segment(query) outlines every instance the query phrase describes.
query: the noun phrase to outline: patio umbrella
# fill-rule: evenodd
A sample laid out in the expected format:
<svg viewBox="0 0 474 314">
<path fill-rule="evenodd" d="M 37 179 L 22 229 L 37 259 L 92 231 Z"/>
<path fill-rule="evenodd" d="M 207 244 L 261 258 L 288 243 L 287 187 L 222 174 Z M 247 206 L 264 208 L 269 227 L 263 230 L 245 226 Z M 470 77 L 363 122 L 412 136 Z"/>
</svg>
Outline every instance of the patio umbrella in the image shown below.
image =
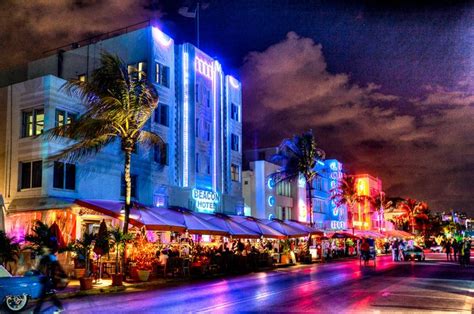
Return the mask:
<svg viewBox="0 0 474 314">
<path fill-rule="evenodd" d="M 211 223 L 224 229 L 234 238 L 259 238 L 260 234 L 257 233 L 236 222 L 230 217 L 227 215 L 218 213 L 214 214 L 194 213 L 194 214 L 203 219 Z"/>
<path fill-rule="evenodd" d="M 276 219 L 269 220 L 265 219 L 260 219 L 264 224 L 274 229 L 288 237 L 302 237 L 307 236 L 310 234 L 304 230 L 298 229 L 283 222 L 282 220 Z"/>
<path fill-rule="evenodd" d="M 97 255 L 102 256 L 108 253 L 109 251 L 109 236 L 106 224 L 104 219 L 100 224 L 99 230 L 96 239 L 94 247 L 94 251 Z"/>
<path fill-rule="evenodd" d="M 239 216 L 233 215 L 229 217 L 233 220 L 254 232 L 266 238 L 276 238 L 281 239 L 286 237 L 285 235 L 279 232 L 271 227 L 264 224 L 263 222 L 256 218 L 247 216 Z"/>
<path fill-rule="evenodd" d="M 56 222 L 55 222 L 50 226 L 49 231 L 51 236 L 56 238 L 57 244 L 58 244 L 58 248 L 61 249 L 66 247 L 66 244 L 64 238 L 60 229 Z"/>
<path fill-rule="evenodd" d="M 162 208 L 158 208 L 154 207 L 153 212 L 160 216 L 165 218 L 168 220 L 185 226 L 189 233 L 194 234 L 219 235 L 228 236 L 229 234 L 225 229 L 219 226 L 213 224 L 199 217 L 193 212 L 187 209 L 179 207 Z"/>
</svg>

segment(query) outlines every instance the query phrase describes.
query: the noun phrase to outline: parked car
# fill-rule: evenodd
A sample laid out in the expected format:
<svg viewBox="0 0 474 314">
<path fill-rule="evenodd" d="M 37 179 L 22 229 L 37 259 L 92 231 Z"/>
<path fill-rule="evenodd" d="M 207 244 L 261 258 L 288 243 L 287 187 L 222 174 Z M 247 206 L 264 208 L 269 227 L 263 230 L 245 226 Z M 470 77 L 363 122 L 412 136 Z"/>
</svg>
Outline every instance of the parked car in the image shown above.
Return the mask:
<svg viewBox="0 0 474 314">
<path fill-rule="evenodd" d="M 440 245 L 435 245 L 430 247 L 430 251 L 434 253 L 442 253 L 443 249 L 444 248 Z"/>
<path fill-rule="evenodd" d="M 425 256 L 424 252 L 422 248 L 418 246 L 414 246 L 413 248 L 410 248 L 404 251 L 404 260 L 406 261 L 411 260 L 415 260 L 415 259 L 419 261 L 425 260 Z"/>
<path fill-rule="evenodd" d="M 0 265 L 0 304 L 4 304 L 9 311 L 16 312 L 23 310 L 27 305 L 30 298 L 39 298 L 41 293 L 42 286 L 40 281 L 42 276 L 35 272 L 28 272 L 23 276 L 13 276 Z"/>
</svg>

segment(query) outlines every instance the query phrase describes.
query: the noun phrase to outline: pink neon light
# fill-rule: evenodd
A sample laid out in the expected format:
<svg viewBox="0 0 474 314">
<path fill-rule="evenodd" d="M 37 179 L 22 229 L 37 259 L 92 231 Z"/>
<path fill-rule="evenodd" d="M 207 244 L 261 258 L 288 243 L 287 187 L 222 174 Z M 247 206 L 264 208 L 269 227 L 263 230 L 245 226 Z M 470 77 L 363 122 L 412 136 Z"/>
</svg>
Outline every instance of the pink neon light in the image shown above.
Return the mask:
<svg viewBox="0 0 474 314">
<path fill-rule="evenodd" d="M 171 45 L 172 41 L 172 39 L 166 35 L 159 29 L 155 27 L 152 27 L 152 31 L 153 37 L 160 45 L 164 47 L 168 47 Z"/>
<path fill-rule="evenodd" d="M 229 81 L 232 87 L 236 89 L 238 89 L 240 87 L 239 83 L 234 77 L 230 76 L 229 79 Z"/>
<path fill-rule="evenodd" d="M 202 59 L 198 57 L 195 57 L 195 70 L 212 81 L 213 81 L 213 67 L 212 63 L 209 63 Z"/>
</svg>

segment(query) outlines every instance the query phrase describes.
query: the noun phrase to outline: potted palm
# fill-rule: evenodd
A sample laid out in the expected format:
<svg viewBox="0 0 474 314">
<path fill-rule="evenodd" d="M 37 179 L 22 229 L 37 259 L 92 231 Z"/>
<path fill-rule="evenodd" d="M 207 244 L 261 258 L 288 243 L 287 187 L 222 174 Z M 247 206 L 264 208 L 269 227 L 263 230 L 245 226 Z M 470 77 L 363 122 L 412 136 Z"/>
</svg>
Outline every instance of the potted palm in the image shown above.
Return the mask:
<svg viewBox="0 0 474 314">
<path fill-rule="evenodd" d="M 144 235 L 138 235 L 135 240 L 135 249 L 136 247 L 135 262 L 136 264 L 138 277 L 140 281 L 148 281 L 151 271 L 153 267 L 153 263 L 156 258 L 156 252 L 155 247 L 152 243 L 148 242 Z"/>
<path fill-rule="evenodd" d="M 0 230 L 0 265 L 4 266 L 8 271 L 12 270 L 8 266 L 10 262 L 16 262 L 18 258 L 20 250 L 20 245 L 16 241 L 15 237 L 9 237 L 5 232 Z"/>
<path fill-rule="evenodd" d="M 115 272 L 112 276 L 112 286 L 121 286 L 123 281 L 123 275 L 121 271 L 122 268 L 120 264 L 121 259 L 120 258 L 121 253 L 125 246 L 126 242 L 132 239 L 132 235 L 128 233 L 128 234 L 123 233 L 120 227 L 110 231 L 111 244 L 115 249 L 115 255 L 116 253 L 115 262 Z"/>
<path fill-rule="evenodd" d="M 290 245 L 288 240 L 285 240 L 281 242 L 281 247 L 282 251 L 281 258 L 281 264 L 289 264 L 290 262 L 290 254 L 289 256 L 290 250 Z"/>
<path fill-rule="evenodd" d="M 76 240 L 72 247 L 72 251 L 76 254 L 75 261 L 75 267 L 77 266 L 75 272 L 76 278 L 79 278 L 81 290 L 88 290 L 92 288 L 92 277 L 90 277 L 90 266 L 89 259 L 92 249 L 94 245 L 96 236 L 92 233 L 84 232 L 83 236 L 81 240 Z"/>
</svg>

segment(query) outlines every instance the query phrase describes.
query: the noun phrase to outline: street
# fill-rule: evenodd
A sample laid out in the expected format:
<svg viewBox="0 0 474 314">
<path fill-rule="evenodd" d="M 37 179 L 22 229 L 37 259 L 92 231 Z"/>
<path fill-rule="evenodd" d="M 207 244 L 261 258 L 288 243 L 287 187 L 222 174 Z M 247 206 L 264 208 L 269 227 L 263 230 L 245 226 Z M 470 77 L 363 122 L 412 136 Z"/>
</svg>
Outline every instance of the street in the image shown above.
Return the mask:
<svg viewBox="0 0 474 314">
<path fill-rule="evenodd" d="M 211 279 L 204 282 L 195 282 L 158 290 L 152 290 L 118 294 L 93 296 L 64 300 L 65 312 L 76 313 L 183 313 L 190 312 L 213 313 L 248 312 L 319 312 L 323 313 L 372 312 L 430 312 L 434 311 L 471 313 L 473 305 L 474 280 L 474 268 L 463 269 L 452 262 L 445 262 L 445 254 L 428 254 L 425 262 L 392 262 L 389 256 L 378 257 L 377 266 L 359 266 L 359 260 L 349 260 L 330 263 L 296 267 L 229 278 Z"/>
</svg>

